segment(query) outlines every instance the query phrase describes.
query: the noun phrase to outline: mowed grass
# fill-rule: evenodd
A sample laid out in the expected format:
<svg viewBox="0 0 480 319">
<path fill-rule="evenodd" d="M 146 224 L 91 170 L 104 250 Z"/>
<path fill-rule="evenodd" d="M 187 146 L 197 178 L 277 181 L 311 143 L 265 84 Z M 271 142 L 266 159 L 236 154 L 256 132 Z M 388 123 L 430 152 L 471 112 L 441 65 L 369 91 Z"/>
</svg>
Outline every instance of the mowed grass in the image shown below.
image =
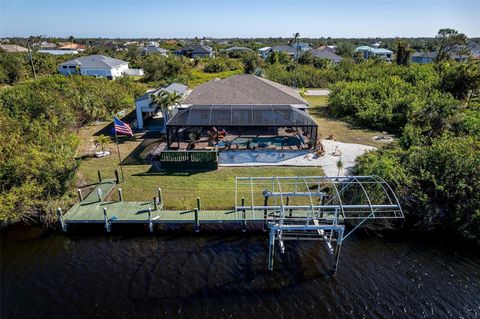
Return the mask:
<svg viewBox="0 0 480 319">
<path fill-rule="evenodd" d="M 328 103 L 328 96 L 304 96 L 305 100 L 307 100 L 310 106 L 309 113 L 315 119 L 318 124 L 318 131 L 322 138 L 326 138 L 332 134 L 336 140 L 341 142 L 363 144 L 378 147 L 385 145 L 384 143 L 373 140 L 373 137 L 379 135 L 385 135 L 381 132 L 372 130 L 357 128 L 354 127 L 350 124 L 332 117 L 328 115 L 327 109 Z"/>
<path fill-rule="evenodd" d="M 228 209 L 234 207 L 235 176 L 304 176 L 323 175 L 321 168 L 270 167 L 220 168 L 216 171 L 200 172 L 162 172 L 154 170 L 150 165 L 140 164 L 138 165 L 123 165 L 125 177 L 125 182 L 118 185 L 123 191 L 124 200 L 135 201 L 152 200 L 157 193 L 157 189 L 161 187 L 164 203 L 166 209 L 176 209 L 181 210 L 194 208 L 196 204 L 196 197 L 201 197 L 202 207 L 206 209 Z M 79 186 L 98 181 L 97 169 L 103 173 L 104 178 L 114 178 L 114 170 L 119 169 L 117 148 L 113 142 L 105 148 L 111 151 L 112 155 L 106 158 L 99 158 L 87 157 L 91 151 L 95 134 L 107 124 L 89 126 L 81 129 L 78 134 L 82 140 L 77 153 L 77 157 L 84 157 L 77 173 Z M 120 153 L 123 160 L 131 154 L 146 154 L 140 150 L 142 141 L 141 135 L 137 135 L 133 138 L 120 137 Z M 153 148 L 157 145 L 150 144 L 148 148 Z M 116 190 L 112 198 L 117 199 Z"/>
</svg>

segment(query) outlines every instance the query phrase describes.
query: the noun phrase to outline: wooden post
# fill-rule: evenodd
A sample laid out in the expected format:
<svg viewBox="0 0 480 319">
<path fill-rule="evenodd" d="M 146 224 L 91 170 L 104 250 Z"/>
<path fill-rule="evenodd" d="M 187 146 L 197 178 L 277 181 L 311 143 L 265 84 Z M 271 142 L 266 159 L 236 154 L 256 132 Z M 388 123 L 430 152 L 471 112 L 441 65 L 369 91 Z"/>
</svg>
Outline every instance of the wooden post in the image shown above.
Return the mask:
<svg viewBox="0 0 480 319">
<path fill-rule="evenodd" d="M 154 209 L 155 210 L 159 209 L 158 208 L 157 203 L 157 198 L 155 197 L 153 197 Z"/>
<path fill-rule="evenodd" d="M 97 170 L 97 171 L 99 182 L 100 184 L 102 182 L 102 178 L 100 170 Z"/>
<path fill-rule="evenodd" d="M 120 182 L 119 177 L 118 170 L 115 170 L 116 183 L 118 184 Z"/>
<path fill-rule="evenodd" d="M 267 209 L 264 209 L 264 216 L 263 231 L 266 231 L 267 229 Z M 264 197 L 264 206 L 267 206 L 268 204 L 268 197 L 266 194 Z"/>
<path fill-rule="evenodd" d="M 77 191 L 78 193 L 80 202 L 83 201 L 83 197 L 82 192 L 80 188 L 79 187 Z"/>
<path fill-rule="evenodd" d="M 195 227 L 195 232 L 197 232 L 197 234 L 200 230 L 200 226 L 198 212 L 199 211 L 198 208 L 195 208 L 194 212 L 195 222 L 194 229 Z"/>
<path fill-rule="evenodd" d="M 289 197 L 287 197 L 286 200 L 286 206 L 289 206 Z M 289 209 L 289 217 L 292 217 L 292 209 Z"/>
<path fill-rule="evenodd" d="M 67 224 L 63 221 L 63 217 L 62 210 L 61 208 L 58 208 L 57 211 L 58 218 L 63 232 L 66 232 L 67 230 Z"/>
<path fill-rule="evenodd" d="M 201 201 L 200 197 L 197 197 L 196 202 L 197 200 L 197 208 L 199 212 L 201 209 Z"/>
<path fill-rule="evenodd" d="M 119 200 L 121 203 L 123 201 L 123 197 L 122 190 L 121 188 L 118 188 L 118 192 Z"/>
<path fill-rule="evenodd" d="M 242 231 L 242 232 L 246 232 L 247 223 L 246 216 L 246 210 L 244 207 L 242 211 L 243 226 Z M 241 199 L 241 203 L 242 207 L 246 206 L 245 205 L 245 199 L 243 196 Z"/>
<path fill-rule="evenodd" d="M 111 231 L 111 225 L 109 220 L 108 219 L 107 212 L 107 208 L 105 207 L 103 208 L 104 218 L 104 224 L 105 228 L 108 233 Z"/>
<path fill-rule="evenodd" d="M 158 199 L 161 209 L 163 206 L 163 202 L 161 188 L 158 188 Z"/>
<path fill-rule="evenodd" d="M 149 209 L 148 216 L 148 223 L 149 231 L 152 232 L 153 232 L 153 228 L 152 215 L 152 210 L 149 206 L 148 211 Z"/>
<path fill-rule="evenodd" d="M 102 194 L 103 196 L 101 189 L 97 189 L 97 191 L 99 202 L 102 202 Z"/>
<path fill-rule="evenodd" d="M 268 270 L 273 270 L 274 258 L 274 252 L 275 236 L 275 232 L 277 231 L 272 228 L 270 228 L 269 239 L 269 246 L 268 265 Z"/>
</svg>

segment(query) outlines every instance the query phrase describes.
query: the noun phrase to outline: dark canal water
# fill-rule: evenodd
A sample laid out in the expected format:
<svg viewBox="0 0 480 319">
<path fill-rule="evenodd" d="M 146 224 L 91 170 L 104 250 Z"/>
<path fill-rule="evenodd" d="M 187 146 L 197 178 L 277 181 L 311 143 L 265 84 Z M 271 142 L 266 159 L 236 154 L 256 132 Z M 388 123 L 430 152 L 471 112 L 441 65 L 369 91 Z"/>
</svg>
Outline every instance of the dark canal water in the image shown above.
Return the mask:
<svg viewBox="0 0 480 319">
<path fill-rule="evenodd" d="M 313 242 L 288 242 L 284 256 L 277 251 L 274 272 L 267 272 L 267 236 L 260 231 L 243 233 L 236 229 L 218 228 L 196 234 L 182 229 L 157 231 L 154 236 L 123 231 L 107 236 L 100 230 L 66 235 L 37 228 L 18 227 L 3 231 L 1 237 L 1 318 L 280 318 L 480 318 L 480 254 L 466 249 L 460 252 L 435 241 L 396 235 L 358 234 L 347 239 L 343 247 L 339 270 L 336 277 L 332 278 L 327 270 L 331 262 L 322 250 L 322 244 Z"/>
</svg>

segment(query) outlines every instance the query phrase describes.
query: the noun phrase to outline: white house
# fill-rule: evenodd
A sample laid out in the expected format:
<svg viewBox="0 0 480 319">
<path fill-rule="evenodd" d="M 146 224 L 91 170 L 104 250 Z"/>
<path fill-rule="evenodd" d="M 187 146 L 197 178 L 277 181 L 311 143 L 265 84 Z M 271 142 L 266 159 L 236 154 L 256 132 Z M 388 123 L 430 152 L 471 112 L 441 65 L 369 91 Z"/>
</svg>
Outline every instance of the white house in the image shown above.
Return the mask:
<svg viewBox="0 0 480 319">
<path fill-rule="evenodd" d="M 259 48 L 258 51 L 259 55 L 264 59 L 266 59 L 272 51 L 272 48 L 270 47 L 261 47 L 263 48 Z"/>
<path fill-rule="evenodd" d="M 355 52 L 361 52 L 364 58 L 367 59 L 373 56 L 381 57 L 382 58 L 388 61 L 390 61 L 392 57 L 393 53 L 393 51 L 387 49 L 381 48 L 375 48 L 368 46 L 360 46 L 355 49 Z"/>
<path fill-rule="evenodd" d="M 78 74 L 99 77 L 104 77 L 108 79 L 115 79 L 124 75 L 129 75 L 138 72 L 133 72 L 134 69 L 129 69 L 128 62 L 100 55 L 91 55 L 89 56 L 81 57 L 67 61 L 59 65 L 58 71 L 65 75 Z M 138 73 L 144 73 L 139 71 Z"/>
<path fill-rule="evenodd" d="M 172 83 L 172 84 L 153 90 L 149 91 L 145 94 L 135 100 L 136 113 L 137 117 L 137 129 L 144 129 L 144 120 L 151 117 L 156 117 L 157 107 L 152 100 L 151 95 L 157 95 L 162 91 L 170 93 L 174 92 L 183 97 L 187 95 L 188 91 L 188 87 L 184 85 L 177 83 Z M 159 115 L 160 117 L 163 115 Z M 151 125 L 153 129 L 153 125 Z"/>
</svg>

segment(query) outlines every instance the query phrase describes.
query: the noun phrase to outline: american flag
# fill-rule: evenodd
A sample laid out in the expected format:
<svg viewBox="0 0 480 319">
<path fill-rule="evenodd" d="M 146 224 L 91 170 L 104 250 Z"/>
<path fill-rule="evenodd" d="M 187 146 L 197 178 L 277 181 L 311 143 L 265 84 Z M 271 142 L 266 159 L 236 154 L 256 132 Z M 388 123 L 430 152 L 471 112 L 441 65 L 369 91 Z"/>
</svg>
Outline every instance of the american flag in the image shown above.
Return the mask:
<svg viewBox="0 0 480 319">
<path fill-rule="evenodd" d="M 133 136 L 133 133 L 131 128 L 125 123 L 114 117 L 114 127 L 116 134 L 124 135 Z"/>
</svg>

